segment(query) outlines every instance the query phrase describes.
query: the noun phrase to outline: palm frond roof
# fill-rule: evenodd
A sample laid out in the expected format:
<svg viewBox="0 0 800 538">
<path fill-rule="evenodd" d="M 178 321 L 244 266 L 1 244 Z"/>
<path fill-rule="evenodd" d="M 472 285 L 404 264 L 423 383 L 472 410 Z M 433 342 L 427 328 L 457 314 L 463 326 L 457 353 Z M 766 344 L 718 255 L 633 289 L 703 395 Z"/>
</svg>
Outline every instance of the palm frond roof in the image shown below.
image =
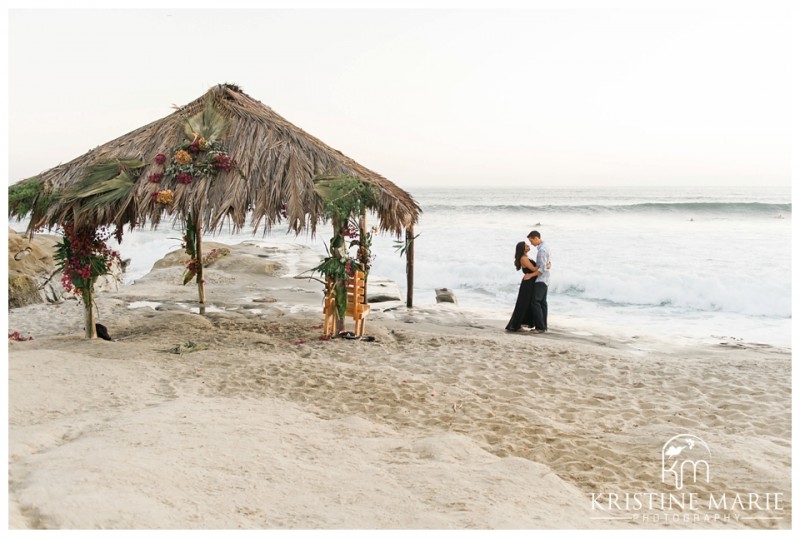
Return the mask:
<svg viewBox="0 0 800 538">
<path fill-rule="evenodd" d="M 314 188 L 314 179 L 322 177 L 352 176 L 374 186 L 378 193 L 376 206 L 371 208 L 378 216 L 380 230 L 398 234 L 417 223 L 421 209 L 410 194 L 379 174 L 361 165 L 288 121 L 232 84 L 221 84 L 212 88 L 204 95 L 167 116 L 95 148 L 71 161 L 60 165 L 25 180 L 18 185 L 39 183 L 51 202 L 39 205 L 41 211 L 32 211 L 31 228 L 55 225 L 76 218 L 89 225 L 143 226 L 146 222 L 156 227 L 163 217 L 181 217 L 191 211 L 199 211 L 204 229 L 218 229 L 228 220 L 236 230 L 244 229 L 249 212 L 253 228 L 267 231 L 276 223 L 285 221 L 296 233 L 308 228 L 314 233 L 317 222 L 324 220 L 322 202 Z M 147 179 L 164 169 L 154 161 L 157 154 L 170 154 L 184 139 L 187 120 L 203 112 L 209 102 L 226 123 L 226 133 L 221 141 L 238 165 L 232 170 L 188 185 L 155 183 Z M 90 188 L 92 204 L 77 191 L 98 168 L 116 166 L 113 181 L 105 193 L 102 188 Z M 173 190 L 175 199 L 170 207 L 156 202 L 153 193 L 166 188 Z"/>
</svg>

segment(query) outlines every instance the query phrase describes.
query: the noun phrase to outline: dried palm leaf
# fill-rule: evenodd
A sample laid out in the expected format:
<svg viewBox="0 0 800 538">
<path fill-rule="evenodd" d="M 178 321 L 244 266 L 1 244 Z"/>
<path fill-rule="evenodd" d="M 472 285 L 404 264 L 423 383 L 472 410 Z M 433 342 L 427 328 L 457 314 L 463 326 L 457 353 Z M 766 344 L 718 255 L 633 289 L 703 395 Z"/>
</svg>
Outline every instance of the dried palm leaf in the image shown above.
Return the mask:
<svg viewBox="0 0 800 538">
<path fill-rule="evenodd" d="M 351 175 L 372 186 L 376 192 L 374 204 L 369 207 L 377 213 L 380 229 L 398 235 L 418 220 L 420 207 L 407 192 L 292 124 L 265 105 L 243 93 L 238 86 L 224 84 L 213 87 L 208 93 L 167 116 L 104 144 L 71 161 L 41 173 L 34 179 L 41 181 L 48 196 L 71 189 L 86 179 L 87 170 L 96 163 L 119 160 L 133 155 L 142 157 L 146 165 L 137 171 L 142 178 L 163 172 L 163 166 L 154 161 L 157 153 L 167 154 L 197 133 L 210 141 L 223 139 L 230 156 L 237 161 L 237 169 L 230 172 L 221 171 L 213 180 L 196 181 L 190 185 L 162 184 L 136 180 L 128 197 L 118 197 L 118 207 L 99 207 L 84 216 L 96 220 L 96 225 L 113 223 L 157 226 L 163 218 L 182 219 L 188 211 L 204 207 L 199 223 L 204 230 L 218 229 L 228 222 L 232 223 L 234 231 L 242 230 L 249 217 L 254 230 L 263 226 L 265 233 L 276 223 L 286 221 L 292 230 L 299 231 L 308 227 L 314 233 L 317 223 L 327 218 L 324 205 L 314 186 L 314 177 Z M 44 213 L 32 212 L 30 229 L 56 225 L 69 214 L 75 202 L 69 203 L 56 199 Z M 174 205 L 158 204 L 151 194 L 165 188 L 175 191 Z"/>
</svg>

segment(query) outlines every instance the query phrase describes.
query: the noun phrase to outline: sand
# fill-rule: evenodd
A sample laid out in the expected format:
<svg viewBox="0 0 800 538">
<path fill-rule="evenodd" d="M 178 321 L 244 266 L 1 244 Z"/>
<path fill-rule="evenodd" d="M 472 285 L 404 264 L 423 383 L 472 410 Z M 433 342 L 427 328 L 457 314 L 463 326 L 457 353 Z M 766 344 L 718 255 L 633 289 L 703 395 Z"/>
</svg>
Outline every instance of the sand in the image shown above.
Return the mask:
<svg viewBox="0 0 800 538">
<path fill-rule="evenodd" d="M 605 333 L 552 313 L 548 334 L 507 334 L 504 322 L 449 303 L 407 308 L 400 302 L 374 304 L 365 329 L 375 340 L 321 340 L 321 283 L 294 277 L 319 259 L 304 248 L 247 242 L 207 270 L 207 313 L 196 314 L 196 288 L 180 286 L 181 267 L 171 258 L 136 283 L 99 295 L 99 321 L 107 326 L 114 341 L 82 339 L 82 307 L 73 301 L 11 309 L 8 328 L 35 339 L 9 342 L 9 526 L 13 529 L 676 529 L 791 528 L 791 350 L 720 339 L 716 342 L 663 341 L 644 334 Z M 676 435 L 693 435 L 709 446 L 711 475 L 680 490 L 662 478 L 662 449 Z M 654 500 L 691 493 L 698 505 L 640 507 L 622 502 L 626 494 Z"/>
</svg>

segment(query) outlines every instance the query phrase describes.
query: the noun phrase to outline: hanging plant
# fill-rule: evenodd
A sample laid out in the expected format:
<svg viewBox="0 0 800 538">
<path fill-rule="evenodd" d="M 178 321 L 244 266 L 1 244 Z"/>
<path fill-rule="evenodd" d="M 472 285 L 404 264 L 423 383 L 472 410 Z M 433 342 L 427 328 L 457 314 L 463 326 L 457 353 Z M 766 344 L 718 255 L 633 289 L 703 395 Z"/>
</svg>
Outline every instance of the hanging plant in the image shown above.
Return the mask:
<svg viewBox="0 0 800 538">
<path fill-rule="evenodd" d="M 119 252 L 108 247 L 106 241 L 113 235 L 108 228 L 92 229 L 87 228 L 76 230 L 74 223 L 70 221 L 63 226 L 63 238 L 56 246 L 55 259 L 56 265 L 63 273 L 61 282 L 66 291 L 80 297 L 84 296 L 86 290 L 91 289 L 98 278 L 111 272 L 114 261 L 121 262 Z"/>
<path fill-rule="evenodd" d="M 85 310 L 86 334 L 87 339 L 93 337 L 95 333 L 95 325 L 93 319 L 93 288 L 98 278 L 111 272 L 114 261 L 121 263 L 120 256 L 118 252 L 108 247 L 106 242 L 112 235 L 108 228 L 76 228 L 74 222 L 70 221 L 63 225 L 63 238 L 56 246 L 54 258 L 57 266 L 63 273 L 61 283 L 66 291 L 74 294 L 83 301 Z M 115 233 L 116 237 L 121 239 L 121 230 L 117 229 Z"/>
</svg>

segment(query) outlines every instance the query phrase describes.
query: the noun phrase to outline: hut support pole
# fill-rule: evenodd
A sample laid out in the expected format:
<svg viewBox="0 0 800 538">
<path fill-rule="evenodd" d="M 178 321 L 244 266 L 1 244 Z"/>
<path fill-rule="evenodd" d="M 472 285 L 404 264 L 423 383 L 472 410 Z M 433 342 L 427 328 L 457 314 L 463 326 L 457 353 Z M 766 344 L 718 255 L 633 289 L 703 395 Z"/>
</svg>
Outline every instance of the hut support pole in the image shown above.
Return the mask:
<svg viewBox="0 0 800 538">
<path fill-rule="evenodd" d="M 407 274 L 407 307 L 412 309 L 413 303 L 414 268 L 414 230 L 413 225 L 406 229 L 406 240 L 408 247 L 406 252 L 407 262 L 407 266 L 406 270 Z"/>
<path fill-rule="evenodd" d="M 366 236 L 366 209 L 364 209 L 359 219 L 359 238 L 361 242 Z M 368 272 L 365 265 L 364 270 L 364 303 L 368 303 Z M 365 258 L 368 254 L 366 246 L 360 245 L 358 250 L 363 253 Z M 366 264 L 366 259 L 364 259 L 364 263 Z"/>
<path fill-rule="evenodd" d="M 197 282 L 198 286 L 199 302 L 202 314 L 204 314 L 205 300 L 205 290 L 204 271 L 202 245 L 202 228 L 199 219 L 199 215 L 197 215 L 195 219 L 196 233 L 196 247 L 197 269 Z"/>
<path fill-rule="evenodd" d="M 335 317 L 335 322 L 334 335 L 337 335 L 341 332 L 345 330 L 344 323 L 344 319 L 340 319 L 337 314 Z M 334 217 L 332 220 L 333 222 L 334 238 L 340 235 L 341 225 L 339 219 Z M 331 255 L 334 255 L 332 247 L 331 249 Z M 337 285 L 335 282 L 333 286 Z M 341 284 L 344 285 L 344 283 Z"/>
<path fill-rule="evenodd" d="M 85 333 L 85 339 L 93 339 L 97 337 L 96 328 L 93 315 L 93 291 L 94 281 L 92 280 L 89 287 L 83 290 L 82 296 L 84 303 Z"/>
</svg>

